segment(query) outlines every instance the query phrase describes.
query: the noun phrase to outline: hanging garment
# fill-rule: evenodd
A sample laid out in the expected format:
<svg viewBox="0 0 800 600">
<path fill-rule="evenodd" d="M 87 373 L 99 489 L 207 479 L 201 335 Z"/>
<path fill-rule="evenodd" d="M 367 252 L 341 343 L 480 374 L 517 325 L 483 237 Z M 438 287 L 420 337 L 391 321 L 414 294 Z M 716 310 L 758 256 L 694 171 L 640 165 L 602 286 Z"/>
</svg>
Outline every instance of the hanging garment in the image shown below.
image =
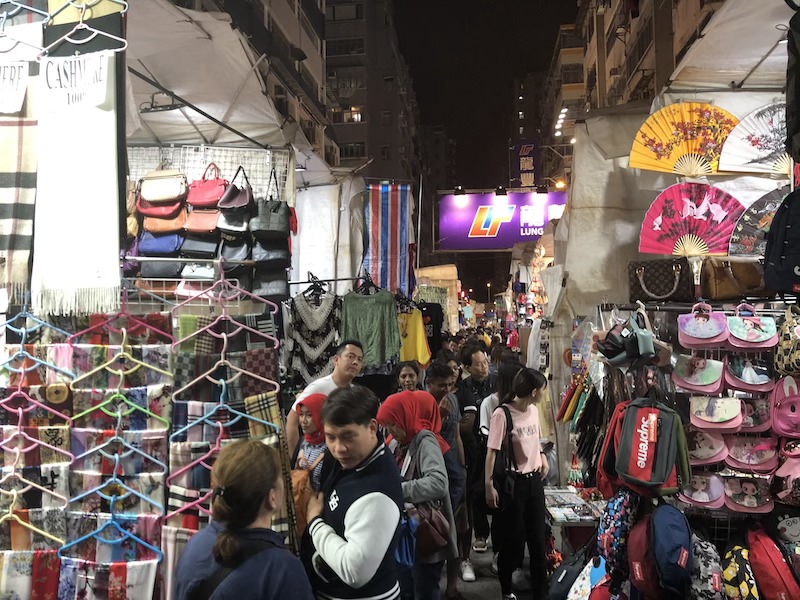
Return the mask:
<svg viewBox="0 0 800 600">
<path fill-rule="evenodd" d="M 786 126 L 787 130 L 786 149 L 795 162 L 800 162 L 800 77 L 797 72 L 800 67 L 800 10 L 792 16 L 789 22 L 789 30 L 787 36 L 787 50 L 788 56 L 786 86 Z"/>
<path fill-rule="evenodd" d="M 164 557 L 162 562 L 163 584 L 162 588 L 163 594 L 162 596 L 163 600 L 174 600 L 174 595 L 175 577 L 178 561 L 189 540 L 198 531 L 191 529 L 164 525 L 162 529 L 161 547 Z"/>
<path fill-rule="evenodd" d="M 51 600 L 58 597 L 58 589 L 60 566 L 60 560 L 56 551 L 35 551 L 32 563 L 32 586 L 30 600 Z"/>
<path fill-rule="evenodd" d="M 368 186 L 368 195 L 364 208 L 365 229 L 367 242 L 363 262 L 364 270 L 369 273 L 378 286 L 394 292 L 399 291 L 406 295 L 410 294 L 409 285 L 409 271 L 410 267 L 409 246 L 412 242 L 410 232 L 414 229 L 410 219 L 413 211 L 413 199 L 409 185 L 397 185 L 381 184 Z"/>
<path fill-rule="evenodd" d="M 158 562 L 154 560 L 129 563 L 98 563 L 64 557 L 61 561 L 58 590 L 58 600 L 150 600 L 153 595 L 158 568 Z"/>
<path fill-rule="evenodd" d="M 441 307 L 438 303 L 423 302 L 418 305 L 421 312 L 428 345 L 431 351 L 434 355 L 438 353 L 442 345 L 442 330 L 444 323 L 444 313 Z"/>
<path fill-rule="evenodd" d="M 344 297 L 342 315 L 342 339 L 354 339 L 362 342 L 364 353 L 362 375 L 381 374 L 385 375 L 390 373 L 399 359 L 400 341 L 395 300 L 393 295 L 383 288 L 375 294 L 366 296 L 351 292 Z"/>
<path fill-rule="evenodd" d="M 298 373 L 306 384 L 320 377 L 330 374 L 333 369 L 332 359 L 337 345 L 342 316 L 342 305 L 340 297 L 330 294 L 321 296 L 319 306 L 314 306 L 302 293 L 291 299 L 291 314 L 290 312 L 292 351 L 291 368 Z"/>
<path fill-rule="evenodd" d="M 402 313 L 398 314 L 398 325 L 401 342 L 400 361 L 415 361 L 424 367 L 428 364 L 431 358 L 431 350 L 429 347 L 424 325 L 422 312 L 418 309 L 414 309 L 409 313 Z"/>
</svg>

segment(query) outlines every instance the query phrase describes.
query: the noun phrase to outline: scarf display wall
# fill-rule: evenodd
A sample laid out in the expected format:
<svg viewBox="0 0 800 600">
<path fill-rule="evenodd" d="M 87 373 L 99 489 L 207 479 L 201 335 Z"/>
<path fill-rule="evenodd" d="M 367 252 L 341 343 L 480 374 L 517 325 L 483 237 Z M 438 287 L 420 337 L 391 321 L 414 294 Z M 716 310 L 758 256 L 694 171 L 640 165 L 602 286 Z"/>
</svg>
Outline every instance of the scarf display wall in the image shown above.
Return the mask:
<svg viewBox="0 0 800 600">
<path fill-rule="evenodd" d="M 23 311 L 3 324 L 7 340 L 0 363 L 0 424 L 3 467 L 0 476 L 0 588 L 25 598 L 47 593 L 63 598 L 171 598 L 174 572 L 180 553 L 193 534 L 209 522 L 210 472 L 219 449 L 234 439 L 255 438 L 280 449 L 286 486 L 290 486 L 289 463 L 278 401 L 277 338 L 264 331 L 274 331 L 273 314 L 279 308 L 222 279 L 199 298 L 190 298 L 166 313 L 131 315 L 125 302 L 117 314 L 91 315 L 84 330 L 72 333 Z M 289 501 L 272 524 L 295 546 L 293 509 Z M 260 314 L 230 316 L 227 308 L 237 296 L 245 297 Z M 183 311 L 201 301 L 214 309 L 215 317 L 188 314 Z"/>
</svg>

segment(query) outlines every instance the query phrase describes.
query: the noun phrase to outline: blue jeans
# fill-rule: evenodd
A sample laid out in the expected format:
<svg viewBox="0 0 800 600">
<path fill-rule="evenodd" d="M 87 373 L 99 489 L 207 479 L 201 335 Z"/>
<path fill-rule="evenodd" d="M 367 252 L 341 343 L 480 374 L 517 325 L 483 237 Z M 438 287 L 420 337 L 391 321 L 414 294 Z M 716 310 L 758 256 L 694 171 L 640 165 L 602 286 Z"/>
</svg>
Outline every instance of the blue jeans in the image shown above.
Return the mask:
<svg viewBox="0 0 800 600">
<path fill-rule="evenodd" d="M 401 589 L 401 600 L 440 600 L 440 582 L 444 565 L 444 561 L 433 563 L 423 563 L 417 562 L 412 569 L 398 567 L 398 572 Z"/>
</svg>

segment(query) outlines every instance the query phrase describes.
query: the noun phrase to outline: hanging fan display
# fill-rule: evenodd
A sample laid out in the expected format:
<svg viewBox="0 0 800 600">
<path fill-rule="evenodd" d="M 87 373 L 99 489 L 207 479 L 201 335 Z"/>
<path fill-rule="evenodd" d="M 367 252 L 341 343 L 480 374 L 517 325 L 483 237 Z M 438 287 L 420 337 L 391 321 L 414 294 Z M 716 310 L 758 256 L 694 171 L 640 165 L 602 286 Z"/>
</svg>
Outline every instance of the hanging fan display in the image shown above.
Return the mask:
<svg viewBox="0 0 800 600">
<path fill-rule="evenodd" d="M 736 224 L 731 235 L 728 255 L 764 256 L 766 244 L 766 235 L 772 222 L 776 210 L 790 190 L 788 185 L 781 188 L 771 191 L 755 201 L 752 205 L 745 210 Z"/>
<path fill-rule="evenodd" d="M 786 123 L 786 102 L 779 102 L 762 107 L 750 113 L 739 122 L 729 134 L 723 145 L 719 162 L 719 171 L 779 174 L 788 177 L 792 171 L 792 161 L 785 149 L 785 142 L 787 134 Z"/>
<path fill-rule="evenodd" d="M 672 172 L 689 177 L 694 177 L 716 173 L 718 169 L 719 153 L 725 139 L 738 122 L 737 118 L 726 110 L 709 104 L 684 102 L 672 104 L 663 108 L 649 116 L 639 129 L 634 139 L 629 158 L 629 167 L 666 172 Z"/>
<path fill-rule="evenodd" d="M 646 213 L 641 229 L 639 251 L 643 253 L 685 255 L 727 255 L 730 236 L 739 218 L 744 211 L 744 207 L 736 198 L 716 187 L 699 183 L 679 183 L 669 187 L 659 194 Z"/>
</svg>

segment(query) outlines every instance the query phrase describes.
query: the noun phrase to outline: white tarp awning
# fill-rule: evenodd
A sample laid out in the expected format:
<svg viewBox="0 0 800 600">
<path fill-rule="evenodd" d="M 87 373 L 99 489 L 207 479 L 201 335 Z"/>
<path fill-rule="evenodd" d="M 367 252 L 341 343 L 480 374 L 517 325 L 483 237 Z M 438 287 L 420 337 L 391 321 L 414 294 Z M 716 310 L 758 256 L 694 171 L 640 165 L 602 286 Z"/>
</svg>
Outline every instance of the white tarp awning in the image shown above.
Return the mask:
<svg viewBox="0 0 800 600">
<path fill-rule="evenodd" d="M 253 65 L 256 59 L 239 32 L 231 28 L 230 17 L 225 12 L 201 12 L 182 9 L 165 0 L 138 0 L 130 3 L 127 19 L 127 61 L 128 65 L 212 116 L 251 138 L 263 146 L 282 146 L 288 143 L 280 127 L 284 120 L 265 93 L 262 79 Z M 188 107 L 160 112 L 141 112 L 141 107 L 151 103 L 152 97 L 158 90 L 135 75 L 129 74 L 133 97 L 128 116 L 128 143 L 196 145 L 208 144 L 215 145 L 254 146 L 240 136 L 209 120 Z M 169 103 L 168 96 L 158 95 L 155 101 L 160 104 Z"/>
<path fill-rule="evenodd" d="M 778 42 L 785 37 L 789 19 L 794 13 L 783 0 L 726 0 L 713 16 L 699 38 L 695 41 L 677 66 L 671 78 L 670 90 L 731 89 L 732 82 L 746 89 L 783 88 L 786 80 L 787 55 L 786 45 Z"/>
</svg>

